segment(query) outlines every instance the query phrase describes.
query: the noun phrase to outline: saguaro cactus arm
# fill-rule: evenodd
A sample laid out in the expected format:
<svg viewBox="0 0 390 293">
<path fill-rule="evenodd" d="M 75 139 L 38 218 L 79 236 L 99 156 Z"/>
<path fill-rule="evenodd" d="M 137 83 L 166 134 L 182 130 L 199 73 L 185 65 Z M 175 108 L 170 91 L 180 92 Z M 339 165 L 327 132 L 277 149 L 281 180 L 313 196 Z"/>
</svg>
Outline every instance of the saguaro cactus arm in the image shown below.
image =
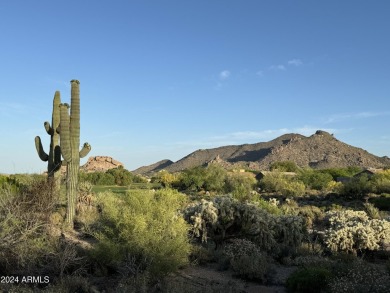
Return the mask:
<svg viewBox="0 0 390 293">
<path fill-rule="evenodd" d="M 61 128 L 60 141 L 61 151 L 62 155 L 65 160 L 65 161 L 70 162 L 72 158 L 71 150 L 70 131 L 70 118 L 68 110 L 70 106 L 66 103 L 62 104 L 60 104 L 60 121 Z"/>
<path fill-rule="evenodd" d="M 54 133 L 54 131 L 49 122 L 46 121 L 44 124 L 44 125 L 46 131 L 49 135 L 53 135 Z"/>
<path fill-rule="evenodd" d="M 84 158 L 90 151 L 91 149 L 91 145 L 90 147 L 89 143 L 85 142 L 87 143 L 84 143 L 83 148 L 80 150 L 79 155 L 80 158 Z"/>
<path fill-rule="evenodd" d="M 35 139 L 35 144 L 37 152 L 39 156 L 42 161 L 48 161 L 49 157 L 49 156 L 43 149 L 43 148 L 40 137 L 38 136 L 36 136 Z"/>
</svg>

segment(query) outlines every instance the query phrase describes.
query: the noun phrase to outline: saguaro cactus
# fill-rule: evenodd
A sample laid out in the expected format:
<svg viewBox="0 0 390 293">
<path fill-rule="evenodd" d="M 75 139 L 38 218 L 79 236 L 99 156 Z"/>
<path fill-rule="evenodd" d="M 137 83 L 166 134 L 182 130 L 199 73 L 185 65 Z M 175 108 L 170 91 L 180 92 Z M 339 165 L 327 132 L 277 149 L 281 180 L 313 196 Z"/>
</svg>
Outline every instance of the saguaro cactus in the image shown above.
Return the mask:
<svg viewBox="0 0 390 293">
<path fill-rule="evenodd" d="M 53 104 L 52 121 L 51 126 L 49 122 L 44 122 L 44 126 L 46 131 L 51 137 L 49 155 L 45 152 L 42 146 L 41 140 L 39 136 L 35 136 L 35 144 L 37 152 L 39 156 L 42 161 L 48 162 L 48 169 L 47 167 L 48 174 L 48 178 L 49 182 L 54 183 L 54 190 L 59 190 L 60 184 L 60 177 L 61 175 L 59 171 L 61 166 L 61 152 L 59 142 L 59 135 L 56 131 L 59 125 L 60 121 L 60 110 L 59 106 L 61 102 L 60 96 L 60 92 L 56 90 L 53 100 Z"/>
<path fill-rule="evenodd" d="M 78 176 L 80 164 L 80 159 L 86 156 L 92 148 L 88 143 L 84 143 L 83 148 L 79 152 L 80 142 L 80 105 L 79 82 L 78 80 L 71 80 L 71 106 L 65 103 L 60 105 L 60 126 L 58 130 L 60 134 L 60 143 L 62 155 L 67 164 L 66 190 L 68 203 L 66 220 L 69 225 L 73 225 L 73 221 L 75 213 L 75 208 L 78 189 Z M 70 107 L 70 116 L 68 110 Z"/>
</svg>

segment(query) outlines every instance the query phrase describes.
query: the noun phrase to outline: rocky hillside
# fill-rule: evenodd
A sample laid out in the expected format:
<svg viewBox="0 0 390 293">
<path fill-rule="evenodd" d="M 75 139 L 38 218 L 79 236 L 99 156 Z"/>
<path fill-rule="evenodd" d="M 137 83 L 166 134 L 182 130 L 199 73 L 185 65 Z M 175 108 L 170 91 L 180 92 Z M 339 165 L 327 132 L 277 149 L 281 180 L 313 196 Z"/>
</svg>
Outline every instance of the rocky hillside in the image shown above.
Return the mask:
<svg viewBox="0 0 390 293">
<path fill-rule="evenodd" d="M 164 167 L 167 171 L 172 172 L 181 171 L 196 166 L 205 165 L 214 160 L 218 160 L 223 166 L 228 167 L 248 168 L 254 170 L 267 170 L 273 162 L 280 161 L 294 161 L 298 166 L 305 167 L 310 167 L 318 169 L 336 167 L 359 166 L 365 168 L 372 167 L 377 168 L 385 166 L 390 166 L 390 159 L 387 157 L 379 157 L 369 153 L 363 149 L 351 146 L 338 140 L 332 135 L 324 131 L 319 131 L 308 137 L 298 134 L 286 134 L 268 142 L 230 146 L 226 146 L 210 149 L 197 150 L 176 162 Z M 161 170 L 155 163 L 151 169 L 155 172 Z"/>
<path fill-rule="evenodd" d="M 105 156 L 96 156 L 92 157 L 89 157 L 87 162 L 82 166 L 80 168 L 82 171 L 87 172 L 104 172 L 110 169 L 116 168 L 120 166 L 125 166 L 120 162 L 115 160 L 111 157 Z"/>
<path fill-rule="evenodd" d="M 166 168 L 175 163 L 170 160 L 162 160 L 158 162 L 151 165 L 145 166 L 143 166 L 132 171 L 132 173 L 137 174 L 148 174 L 153 173 Z"/>
</svg>

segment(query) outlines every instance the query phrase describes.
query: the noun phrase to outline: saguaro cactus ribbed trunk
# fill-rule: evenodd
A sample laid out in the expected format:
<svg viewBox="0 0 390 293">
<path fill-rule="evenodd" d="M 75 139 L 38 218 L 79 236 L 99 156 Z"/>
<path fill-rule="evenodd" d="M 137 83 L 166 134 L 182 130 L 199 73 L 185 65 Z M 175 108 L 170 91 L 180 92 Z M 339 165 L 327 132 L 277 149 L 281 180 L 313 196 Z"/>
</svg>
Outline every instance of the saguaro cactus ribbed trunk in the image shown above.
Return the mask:
<svg viewBox="0 0 390 293">
<path fill-rule="evenodd" d="M 44 126 L 46 131 L 51 137 L 49 155 L 43 149 L 40 137 L 38 136 L 35 137 L 35 144 L 37 152 L 39 156 L 42 161 L 48 161 L 48 166 L 47 170 L 48 172 L 48 181 L 52 183 L 55 191 L 59 191 L 61 175 L 59 171 L 61 166 L 61 152 L 59 142 L 59 134 L 57 133 L 57 129 L 60 123 L 60 110 L 59 106 L 61 102 L 60 96 L 60 92 L 56 91 L 53 100 L 52 123 L 45 121 Z"/>
<path fill-rule="evenodd" d="M 66 191 L 68 204 L 67 207 L 67 213 L 66 220 L 68 224 L 73 226 L 73 222 L 75 214 L 75 208 L 78 191 L 78 176 L 80 164 L 80 159 L 88 154 L 92 147 L 87 143 L 85 143 L 81 151 L 79 151 L 80 143 L 80 104 L 79 81 L 75 80 L 71 80 L 71 105 L 66 104 L 60 104 L 60 128 L 59 126 L 61 152 L 64 159 L 67 163 Z M 68 110 L 70 107 L 70 116 Z"/>
</svg>

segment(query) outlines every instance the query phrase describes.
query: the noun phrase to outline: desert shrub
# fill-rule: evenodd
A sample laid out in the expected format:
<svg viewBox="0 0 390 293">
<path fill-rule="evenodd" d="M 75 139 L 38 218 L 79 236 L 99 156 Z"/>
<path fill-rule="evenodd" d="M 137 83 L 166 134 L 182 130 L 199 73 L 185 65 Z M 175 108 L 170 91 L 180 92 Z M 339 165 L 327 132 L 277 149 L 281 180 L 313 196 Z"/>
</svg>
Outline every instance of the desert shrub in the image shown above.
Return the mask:
<svg viewBox="0 0 390 293">
<path fill-rule="evenodd" d="M 87 172 L 89 173 L 81 172 L 79 174 L 80 182 L 87 181 L 95 185 L 112 185 L 127 186 L 133 183 L 144 183 L 148 181 L 140 176 L 132 174 L 131 172 L 126 169 L 122 167 L 117 167 L 119 168 L 115 168 L 105 171 L 107 172 Z"/>
<path fill-rule="evenodd" d="M 79 172 L 80 182 L 88 181 L 94 185 L 115 185 L 115 179 L 113 175 L 105 172 L 89 172 L 87 173 L 83 172 Z"/>
<path fill-rule="evenodd" d="M 268 192 L 275 192 L 280 193 L 286 196 L 302 196 L 305 191 L 305 184 L 295 178 L 291 178 L 287 176 L 280 172 L 275 171 L 266 175 L 260 180 L 259 184 L 261 188 Z"/>
<path fill-rule="evenodd" d="M 379 173 L 373 175 L 371 179 L 375 193 L 379 194 L 384 193 L 390 193 L 390 170 L 386 170 Z"/>
<path fill-rule="evenodd" d="M 281 210 L 283 214 L 290 215 L 297 215 L 299 210 L 299 206 L 297 202 L 294 200 L 290 198 L 286 198 L 286 199 L 280 206 L 280 210 Z"/>
<path fill-rule="evenodd" d="M 345 168 L 334 168 L 322 169 L 321 172 L 326 173 L 331 175 L 335 181 L 340 177 L 351 177 L 358 173 L 362 171 L 363 170 L 359 167 L 352 166 Z"/>
<path fill-rule="evenodd" d="M 168 187 L 177 186 L 179 181 L 179 175 L 177 174 L 171 173 L 165 170 L 161 170 L 152 178 L 152 182 L 155 183 L 162 183 L 160 184 L 164 187 Z"/>
<path fill-rule="evenodd" d="M 331 279 L 332 275 L 331 269 L 325 266 L 310 265 L 306 267 L 301 268 L 291 274 L 287 280 L 286 286 L 291 292 L 314 293 L 327 291 L 328 284 Z"/>
<path fill-rule="evenodd" d="M 325 214 L 319 207 L 310 205 L 305 205 L 307 206 L 303 206 L 296 210 L 298 215 L 299 215 L 305 219 L 307 227 L 313 228 L 313 224 L 314 224 L 319 222 L 323 220 Z"/>
<path fill-rule="evenodd" d="M 266 211 L 271 214 L 278 215 L 282 214 L 282 210 L 280 208 L 280 201 L 275 198 L 270 198 L 267 202 L 266 200 L 262 198 L 259 198 L 256 200 L 252 202 L 257 205 L 260 208 Z"/>
<path fill-rule="evenodd" d="M 113 176 L 115 185 L 123 186 L 127 186 L 133 182 L 135 176 L 129 171 L 121 166 L 120 166 L 117 168 L 110 169 L 106 171 L 106 174 L 109 174 Z"/>
<path fill-rule="evenodd" d="M 270 169 L 272 171 L 287 172 L 298 172 L 299 170 L 299 169 L 295 162 L 291 161 L 279 161 L 271 164 Z"/>
<path fill-rule="evenodd" d="M 270 214 L 255 203 L 241 202 L 229 196 L 218 196 L 209 201 L 203 199 L 198 203 L 194 203 L 188 206 L 184 212 L 185 218 L 191 225 L 193 235 L 204 242 L 211 240 L 217 245 L 222 243 L 229 238 L 245 238 L 252 241 L 262 249 L 266 251 L 272 251 L 277 253 L 285 246 L 294 249 L 301 244 L 305 229 L 302 217 Z"/>
<path fill-rule="evenodd" d="M 293 180 L 291 181 L 286 183 L 282 190 L 281 191 L 283 195 L 290 196 L 296 196 L 298 197 L 304 195 L 305 191 L 305 185 L 301 181 L 297 181 Z"/>
<path fill-rule="evenodd" d="M 369 178 L 366 174 L 356 177 L 353 178 L 349 181 L 344 183 L 340 191 L 341 195 L 342 195 L 348 198 L 358 199 L 362 199 L 371 192 L 373 191 L 373 187 L 372 183 Z"/>
<path fill-rule="evenodd" d="M 192 191 L 199 191 L 204 190 L 218 192 L 222 192 L 225 188 L 225 181 L 227 172 L 220 166 L 216 164 L 210 164 L 209 166 L 205 167 L 200 166 L 188 169 L 182 172 L 179 178 L 178 186 L 183 190 Z"/>
<path fill-rule="evenodd" d="M 205 246 L 205 245 L 193 243 L 191 247 L 191 249 L 190 260 L 192 264 L 201 265 L 203 265 L 214 260 L 214 256 L 213 256 L 215 251 L 209 247 Z"/>
<path fill-rule="evenodd" d="M 168 189 L 164 189 L 156 192 L 146 191 L 129 191 L 126 195 L 120 197 L 108 192 L 98 194 L 98 204 L 101 210 L 101 218 L 94 228 L 96 237 L 99 241 L 93 253 L 94 257 L 103 264 L 107 264 L 117 270 L 126 257 L 134 257 L 144 270 L 148 271 L 154 276 L 160 276 L 176 270 L 181 266 L 187 263 L 190 250 L 190 245 L 188 239 L 188 226 L 178 212 L 182 207 L 186 199 L 184 195 L 176 191 Z"/>
<path fill-rule="evenodd" d="M 334 270 L 334 276 L 328 285 L 331 292 L 339 293 L 340 292 L 374 292 L 378 293 L 383 292 L 383 293 L 388 292 L 390 285 L 390 276 L 384 267 L 369 263 L 359 260 L 345 264 L 341 262 Z"/>
<path fill-rule="evenodd" d="M 242 201 L 249 200 L 253 197 L 253 193 L 252 192 L 256 184 L 256 180 L 254 177 L 245 175 L 238 173 L 230 173 L 226 178 L 225 191 L 232 194 L 234 198 L 235 198 Z"/>
<path fill-rule="evenodd" d="M 184 190 L 193 191 L 199 191 L 203 188 L 205 181 L 205 168 L 204 168 L 200 166 L 199 167 L 195 167 L 193 168 L 187 169 L 181 173 L 179 186 L 180 184 L 180 189 Z"/>
<path fill-rule="evenodd" d="M 390 194 L 386 193 L 382 194 L 378 197 L 370 199 L 370 202 L 372 202 L 376 208 L 381 209 L 379 210 L 384 210 L 389 211 L 390 209 Z"/>
<path fill-rule="evenodd" d="M 14 274 L 22 272 L 28 272 L 32 274 L 42 268 L 41 262 L 46 258 L 44 257 L 54 251 L 54 240 L 49 233 L 49 228 L 50 216 L 57 202 L 58 195 L 54 194 L 51 185 L 45 180 L 38 180 L 32 182 L 30 186 L 26 186 L 21 190 L 14 192 L 9 189 L 0 189 L 0 271 L 4 274 Z"/>
<path fill-rule="evenodd" d="M 366 250 L 378 250 L 386 243 L 390 243 L 390 222 L 386 220 L 370 219 L 364 211 L 359 211 L 346 210 L 342 211 L 333 211 L 327 212 L 328 222 L 329 227 L 325 232 L 325 244 L 330 250 L 335 252 L 342 251 L 355 254 Z"/>
<path fill-rule="evenodd" d="M 92 192 L 93 184 L 91 182 L 87 181 L 83 181 L 79 183 L 79 192 L 84 193 L 82 194 L 87 194 Z"/>
<path fill-rule="evenodd" d="M 373 219 L 381 219 L 381 217 L 379 209 L 374 206 L 373 204 L 369 203 L 365 203 L 364 205 L 365 211 L 370 218 Z"/>
<path fill-rule="evenodd" d="M 326 186 L 324 191 L 329 193 L 333 193 L 340 194 L 342 189 L 343 185 L 341 182 L 337 182 L 332 180 L 332 181 L 329 182 L 327 186 Z"/>
<path fill-rule="evenodd" d="M 0 175 L 0 188 L 3 188 L 6 183 L 7 185 L 8 177 L 9 176 L 1 175 Z"/>
<path fill-rule="evenodd" d="M 298 178 L 305 184 L 307 188 L 317 190 L 326 190 L 331 182 L 333 181 L 333 177 L 328 173 L 310 169 L 306 169 L 301 171 Z"/>
<path fill-rule="evenodd" d="M 205 169 L 205 175 L 203 189 L 207 190 L 208 191 L 220 192 L 224 191 L 225 187 L 225 181 L 227 174 L 226 170 L 221 166 L 217 164 L 209 164 Z"/>
<path fill-rule="evenodd" d="M 326 267 L 330 267 L 332 263 L 332 261 L 328 259 L 330 258 L 326 258 L 317 254 L 313 254 L 313 251 L 305 251 L 307 252 L 302 254 L 302 250 L 300 250 L 301 255 L 296 256 L 291 262 L 290 264 L 302 267 L 308 267 L 313 266 L 317 267 L 321 266 Z"/>
<path fill-rule="evenodd" d="M 270 263 L 269 258 L 266 253 L 262 252 L 259 246 L 252 242 L 248 240 L 244 239 L 233 239 L 228 244 L 224 246 L 222 254 L 228 259 L 230 266 L 237 276 L 250 280 L 255 280 L 260 281 L 264 283 L 267 281 L 267 275 L 270 269 L 269 264 Z"/>
</svg>

